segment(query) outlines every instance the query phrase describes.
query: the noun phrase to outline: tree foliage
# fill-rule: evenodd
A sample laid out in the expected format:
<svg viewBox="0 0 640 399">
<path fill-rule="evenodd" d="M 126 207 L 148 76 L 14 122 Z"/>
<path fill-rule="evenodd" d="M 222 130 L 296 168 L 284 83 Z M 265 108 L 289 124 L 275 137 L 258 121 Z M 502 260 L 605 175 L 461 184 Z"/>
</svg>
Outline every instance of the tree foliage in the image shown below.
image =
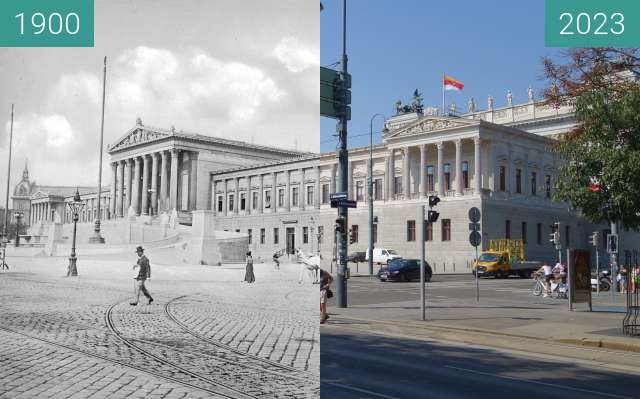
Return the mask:
<svg viewBox="0 0 640 399">
<path fill-rule="evenodd" d="M 548 59 L 543 59 L 545 74 L 551 84 L 545 91 L 545 97 L 548 102 L 557 105 L 570 103 L 575 106 L 575 117 L 578 123 L 577 127 L 560 139 L 553 149 L 562 159 L 559 169 L 554 199 L 568 202 L 575 208 L 580 209 L 586 218 L 593 222 L 618 221 L 627 227 L 637 229 L 640 225 L 640 85 L 636 77 L 640 70 L 640 60 L 637 50 L 601 49 L 573 49 L 566 51 L 567 64 L 557 64 Z M 589 190 L 591 179 L 595 179 L 600 189 L 596 191 Z"/>
</svg>

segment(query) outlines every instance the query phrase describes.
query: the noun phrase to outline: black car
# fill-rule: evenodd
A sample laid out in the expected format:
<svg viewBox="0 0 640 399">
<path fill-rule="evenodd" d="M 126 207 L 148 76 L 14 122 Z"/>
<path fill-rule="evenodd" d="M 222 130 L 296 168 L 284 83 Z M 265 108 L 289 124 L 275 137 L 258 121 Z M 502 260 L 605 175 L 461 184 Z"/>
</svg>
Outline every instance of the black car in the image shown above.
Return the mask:
<svg viewBox="0 0 640 399">
<path fill-rule="evenodd" d="M 376 276 L 382 281 L 403 281 L 420 280 L 420 259 L 392 259 L 387 266 L 381 267 Z M 428 263 L 425 260 L 425 281 L 430 282 L 432 275 L 432 270 Z"/>
<path fill-rule="evenodd" d="M 366 252 L 355 252 L 349 255 L 348 254 L 347 260 L 348 262 L 355 263 L 366 262 Z"/>
</svg>

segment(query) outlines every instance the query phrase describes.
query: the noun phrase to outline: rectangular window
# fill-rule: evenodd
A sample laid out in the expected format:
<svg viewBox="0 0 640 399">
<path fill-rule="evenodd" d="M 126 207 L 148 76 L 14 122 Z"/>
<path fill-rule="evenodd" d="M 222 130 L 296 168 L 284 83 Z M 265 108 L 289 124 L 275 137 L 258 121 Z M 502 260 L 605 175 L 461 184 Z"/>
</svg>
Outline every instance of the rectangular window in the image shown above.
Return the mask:
<svg viewBox="0 0 640 399">
<path fill-rule="evenodd" d="M 251 244 L 252 242 L 252 229 L 248 229 L 248 243 Z"/>
<path fill-rule="evenodd" d="M 500 166 L 499 173 L 499 191 L 503 192 L 506 191 L 506 167 L 504 166 Z"/>
<path fill-rule="evenodd" d="M 536 172 L 532 172 L 531 175 L 531 195 L 536 196 L 537 194 L 537 174 Z"/>
<path fill-rule="evenodd" d="M 278 207 L 284 207 L 285 191 L 283 188 L 279 188 L 281 189 L 278 189 Z"/>
<path fill-rule="evenodd" d="M 465 189 L 469 188 L 469 164 L 467 161 L 463 161 L 465 162 L 462 162 L 462 174 L 463 188 Z"/>
<path fill-rule="evenodd" d="M 322 244 L 323 243 L 324 227 L 325 226 L 318 226 L 318 244 Z"/>
<path fill-rule="evenodd" d="M 449 191 L 451 188 L 451 166 L 448 162 L 446 165 L 445 163 L 443 168 L 444 172 L 444 182 L 445 186 L 444 187 L 445 191 Z"/>
<path fill-rule="evenodd" d="M 380 178 L 374 180 L 374 200 L 382 200 L 383 198 L 383 193 L 382 195 L 383 189 L 383 180 Z"/>
<path fill-rule="evenodd" d="M 434 169 L 433 165 L 430 165 L 426 167 L 427 177 L 427 192 L 431 192 L 435 191 Z"/>
<path fill-rule="evenodd" d="M 360 180 L 356 182 L 356 200 L 359 201 L 363 201 L 364 199 L 364 181 Z"/>
<path fill-rule="evenodd" d="M 292 192 L 292 206 L 295 207 L 299 206 L 299 188 L 297 187 L 293 187 Z"/>
<path fill-rule="evenodd" d="M 569 248 L 570 244 L 570 226 L 568 225 L 566 226 L 565 227 L 565 248 Z"/>
<path fill-rule="evenodd" d="M 511 222 L 510 220 L 506 220 L 505 225 L 505 238 L 507 239 L 511 239 Z"/>
<path fill-rule="evenodd" d="M 425 221 L 425 227 L 426 231 L 425 235 L 426 241 L 433 241 L 433 224 L 431 223 L 426 223 Z"/>
<path fill-rule="evenodd" d="M 327 204 L 328 202 L 329 204 L 330 186 L 329 184 L 323 184 L 322 187 L 321 191 L 322 199 L 322 204 Z"/>
<path fill-rule="evenodd" d="M 450 241 L 451 239 L 451 223 L 450 219 L 442 219 L 442 241 Z"/>
<path fill-rule="evenodd" d="M 522 170 L 518 168 L 517 170 L 516 168 L 516 193 L 522 193 Z"/>
<path fill-rule="evenodd" d="M 279 228 L 273 228 L 273 243 L 275 244 L 279 244 Z"/>
<path fill-rule="evenodd" d="M 265 191 L 264 194 L 264 207 L 266 208 L 270 208 L 271 206 L 271 191 Z"/>
<path fill-rule="evenodd" d="M 403 193 L 402 180 L 402 176 L 398 176 L 394 178 L 394 185 L 395 191 L 393 191 L 397 194 L 399 194 Z"/>
<path fill-rule="evenodd" d="M 218 196 L 217 199 L 217 211 L 219 212 L 223 212 L 223 198 L 222 196 Z"/>
<path fill-rule="evenodd" d="M 551 196 L 551 176 L 549 175 L 545 175 L 545 196 L 546 198 L 550 198 Z"/>
<path fill-rule="evenodd" d="M 542 223 L 537 223 L 537 243 L 538 245 L 542 245 Z"/>
<path fill-rule="evenodd" d="M 411 242 L 416 240 L 415 221 L 416 220 L 408 220 L 407 223 L 407 231 L 406 233 L 407 237 L 407 241 Z"/>
<path fill-rule="evenodd" d="M 264 228 L 261 228 L 260 231 L 260 244 L 265 244 L 265 239 L 266 233 Z"/>
<path fill-rule="evenodd" d="M 524 244 L 526 244 L 527 240 L 527 224 L 526 222 L 522 222 L 521 229 L 521 236 Z"/>
<path fill-rule="evenodd" d="M 228 209 L 229 211 L 233 211 L 234 209 L 234 195 L 232 194 L 230 194 L 228 204 L 229 204 Z"/>
<path fill-rule="evenodd" d="M 353 242 L 356 243 L 358 242 L 359 238 L 359 226 L 357 225 L 352 225 L 351 228 L 351 233 L 353 237 Z"/>
<path fill-rule="evenodd" d="M 306 205 L 313 206 L 314 204 L 314 186 L 307 186 L 306 189 Z"/>
<path fill-rule="evenodd" d="M 308 244 L 309 242 L 309 231 L 307 226 L 303 226 L 303 244 Z"/>
<path fill-rule="evenodd" d="M 252 209 L 255 210 L 257 209 L 258 205 L 258 192 L 252 192 Z"/>
<path fill-rule="evenodd" d="M 373 228 L 372 233 L 373 237 L 373 241 L 375 244 L 378 240 L 378 234 L 377 224 L 373 224 Z"/>
<path fill-rule="evenodd" d="M 246 210 L 246 195 L 245 193 L 241 193 L 240 196 L 240 210 Z"/>
</svg>

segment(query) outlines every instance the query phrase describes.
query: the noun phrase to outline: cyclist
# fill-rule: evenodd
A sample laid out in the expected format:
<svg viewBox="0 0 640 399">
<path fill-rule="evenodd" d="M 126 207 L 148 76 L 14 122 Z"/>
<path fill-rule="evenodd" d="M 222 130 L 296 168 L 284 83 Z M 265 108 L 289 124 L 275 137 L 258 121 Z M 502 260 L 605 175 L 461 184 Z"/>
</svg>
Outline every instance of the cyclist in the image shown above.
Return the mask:
<svg viewBox="0 0 640 399">
<path fill-rule="evenodd" d="M 565 265 L 559 262 L 556 264 L 552 270 L 552 272 L 558 276 L 561 280 L 563 284 L 566 284 L 567 274 Z"/>
<path fill-rule="evenodd" d="M 554 275 L 553 274 L 551 266 L 550 266 L 545 263 L 536 272 L 537 275 L 544 273 L 544 280 L 543 285 L 545 289 L 545 293 L 544 293 L 543 297 L 549 297 L 551 294 L 551 279 L 552 281 Z"/>
</svg>

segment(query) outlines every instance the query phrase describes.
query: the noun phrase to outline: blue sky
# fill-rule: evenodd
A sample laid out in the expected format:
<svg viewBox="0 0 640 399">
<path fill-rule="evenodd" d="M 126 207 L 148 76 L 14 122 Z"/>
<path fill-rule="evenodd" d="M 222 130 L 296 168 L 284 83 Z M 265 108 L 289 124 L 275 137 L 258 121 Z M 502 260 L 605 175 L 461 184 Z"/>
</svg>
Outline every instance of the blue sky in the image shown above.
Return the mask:
<svg viewBox="0 0 640 399">
<path fill-rule="evenodd" d="M 392 117 L 396 100 L 409 101 L 416 87 L 423 93 L 425 105 L 440 106 L 442 101 L 441 78 L 443 72 L 463 82 L 466 87 L 460 92 L 447 91 L 447 103 L 453 100 L 459 108 L 466 110 L 469 97 L 474 97 L 478 109 L 486 109 L 488 95 L 493 96 L 496 107 L 506 105 L 506 90 L 512 90 L 514 103 L 524 102 L 527 98 L 527 89 L 530 84 L 539 98 L 544 85 L 541 57 L 558 55 L 558 49 L 544 47 L 544 1 L 487 0 L 483 1 L 461 0 L 454 2 L 423 0 L 347 0 L 347 42 L 348 68 L 353 77 L 352 94 L 352 120 L 348 123 L 349 147 L 369 145 L 369 120 L 376 112 Z M 321 66 L 327 66 L 339 60 L 341 49 L 341 0 L 323 0 L 324 10 L 321 14 Z M 321 122 L 321 148 L 323 152 L 335 150 L 335 120 L 322 117 Z M 374 124 L 374 132 L 382 127 L 378 119 Z M 380 142 L 380 136 L 374 134 L 374 142 Z"/>
</svg>

